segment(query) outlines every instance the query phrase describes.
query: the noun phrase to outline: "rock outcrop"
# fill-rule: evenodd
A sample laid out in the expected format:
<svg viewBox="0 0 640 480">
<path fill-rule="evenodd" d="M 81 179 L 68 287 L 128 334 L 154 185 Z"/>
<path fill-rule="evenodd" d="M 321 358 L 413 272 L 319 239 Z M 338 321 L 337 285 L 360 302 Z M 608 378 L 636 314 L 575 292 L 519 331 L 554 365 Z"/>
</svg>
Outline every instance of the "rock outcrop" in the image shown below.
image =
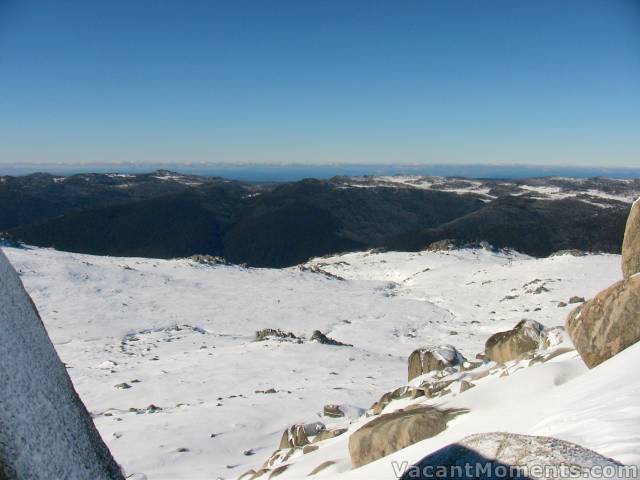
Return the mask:
<svg viewBox="0 0 640 480">
<path fill-rule="evenodd" d="M 465 357 L 452 345 L 440 345 L 442 346 L 422 348 L 416 350 L 409 356 L 408 363 L 408 382 L 414 378 L 429 372 L 436 370 L 442 370 L 446 368 L 460 365 L 466 361 Z"/>
<path fill-rule="evenodd" d="M 327 345 L 340 346 L 346 346 L 351 347 L 354 345 L 341 342 L 329 337 L 318 330 L 315 330 L 312 334 L 310 341 L 319 343 Z"/>
<path fill-rule="evenodd" d="M 485 354 L 489 359 L 498 363 L 502 363 L 513 360 L 518 360 L 528 353 L 537 350 L 544 341 L 544 337 L 545 327 L 538 322 L 531 320 L 522 320 L 511 330 L 497 333 L 493 335 L 486 341 L 485 348 Z"/>
<path fill-rule="evenodd" d="M 640 269 L 640 201 L 635 201 L 627 221 L 622 250 L 622 269 L 625 278 L 599 293 L 595 297 L 572 311 L 566 321 L 566 327 L 576 348 L 589 368 L 595 367 L 640 340 L 640 275 L 636 275 Z"/>
<path fill-rule="evenodd" d="M 622 249 L 622 268 L 625 280 L 640 271 L 640 198 L 634 204 L 627 220 Z"/>
<path fill-rule="evenodd" d="M 600 293 L 595 297 L 571 312 L 566 323 L 566 327 L 577 350 L 589 368 L 594 367 L 615 355 L 619 352 L 640 340 L 640 276 L 620 281 Z"/>
<path fill-rule="evenodd" d="M 74 389 L 70 379 L 51 342 L 34 304 L 4 254 L 0 250 L 0 365 L 0 426 L 0 477 L 4 480 L 32 479 L 105 480 L 123 480 L 123 475 L 97 431 L 88 413 Z"/>
<path fill-rule="evenodd" d="M 453 410 L 444 411 L 430 406 L 421 406 L 410 409 L 397 411 L 377 417 L 369 422 L 349 436 L 349 451 L 353 467 L 356 468 L 369 463 L 422 440 L 432 437 L 445 430 L 449 420 L 459 413 Z"/>
<path fill-rule="evenodd" d="M 320 422 L 305 424 L 297 424 L 293 425 L 283 432 L 279 446 L 280 450 L 285 449 L 301 447 L 309 444 L 309 437 L 317 435 L 326 429 L 325 425 Z"/>
<path fill-rule="evenodd" d="M 580 478 L 590 478 L 589 471 L 596 466 L 609 469 L 614 472 L 622 472 L 623 467 L 620 463 L 578 445 L 553 438 L 503 433 L 483 433 L 469 436 L 454 444 L 449 445 L 427 456 L 416 464 L 407 468 L 400 480 L 444 478 L 456 478 L 461 480 L 490 479 L 507 478 L 511 479 L 534 480 L 553 477 L 560 478 L 564 467 L 571 466 L 578 469 Z M 436 476 L 437 471 L 448 474 Z M 551 477 L 547 472 L 556 472 Z"/>
</svg>

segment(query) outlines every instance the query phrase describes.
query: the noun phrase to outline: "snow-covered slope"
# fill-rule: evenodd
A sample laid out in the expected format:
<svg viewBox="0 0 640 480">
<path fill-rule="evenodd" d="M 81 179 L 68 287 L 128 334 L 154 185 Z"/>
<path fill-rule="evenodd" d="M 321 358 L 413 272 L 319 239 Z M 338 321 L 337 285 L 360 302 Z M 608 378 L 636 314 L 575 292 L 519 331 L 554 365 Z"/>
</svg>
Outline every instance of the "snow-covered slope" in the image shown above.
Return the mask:
<svg viewBox="0 0 640 480">
<path fill-rule="evenodd" d="M 5 249 L 39 308 L 50 335 L 78 391 L 114 455 L 129 473 L 143 473 L 150 479 L 232 478 L 261 464 L 277 447 L 283 430 L 293 423 L 318 421 L 324 404 L 346 404 L 367 408 L 383 394 L 407 381 L 407 357 L 415 348 L 436 344 L 453 344 L 470 359 L 482 350 L 488 335 L 509 328 L 525 317 L 549 326 L 562 325 L 570 307 L 557 307 L 573 296 L 590 297 L 620 277 L 619 255 L 557 256 L 540 260 L 517 254 L 474 250 L 410 253 L 356 253 L 310 261 L 305 267 L 276 270 L 201 265 L 192 261 L 97 257 L 39 249 Z M 589 416 L 588 410 L 571 409 L 572 400 L 586 404 L 594 371 L 589 373 L 574 353 L 486 384 L 447 400 L 451 405 L 484 402 L 481 409 L 455 419 L 450 428 L 437 437 L 409 448 L 405 456 L 416 461 L 432 449 L 482 428 L 498 429 L 565 437 L 623 461 L 638 461 L 628 450 L 636 447 L 638 439 L 612 427 L 611 418 L 637 415 L 626 396 L 637 392 L 629 381 L 628 390 L 617 390 L 610 400 L 616 405 L 598 427 L 609 436 L 585 441 L 592 430 L 585 422 L 562 422 L 563 415 Z M 341 470 L 349 478 L 388 478 L 377 463 L 366 466 L 368 474 L 349 473 L 345 434 L 301 460 L 281 478 L 301 478 L 322 458 L 339 462 L 322 474 L 332 479 Z M 253 340 L 256 329 L 277 328 L 307 339 L 315 329 L 354 347 L 324 345 L 307 341 Z M 498 404 L 518 408 L 512 415 L 498 415 Z M 608 371 L 594 385 L 615 377 Z"/>
</svg>

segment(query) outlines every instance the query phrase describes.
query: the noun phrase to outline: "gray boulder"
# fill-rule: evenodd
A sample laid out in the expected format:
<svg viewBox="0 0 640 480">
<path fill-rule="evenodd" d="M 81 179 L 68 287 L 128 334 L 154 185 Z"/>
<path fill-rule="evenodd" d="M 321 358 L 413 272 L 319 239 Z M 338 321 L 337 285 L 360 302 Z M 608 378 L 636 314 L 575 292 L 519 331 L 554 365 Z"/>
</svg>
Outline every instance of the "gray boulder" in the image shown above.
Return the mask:
<svg viewBox="0 0 640 480">
<path fill-rule="evenodd" d="M 411 409 L 401 410 L 376 417 L 352 434 L 349 438 L 349 451 L 353 467 L 356 468 L 374 461 L 415 443 L 434 436 L 446 429 L 448 421 L 460 412 L 452 410 L 440 410 L 430 406 L 420 406 Z"/>
<path fill-rule="evenodd" d="M 628 278 L 640 271 L 640 199 L 634 203 L 627 220 L 622 249 L 622 267 L 624 278 Z"/>
<path fill-rule="evenodd" d="M 461 365 L 466 361 L 465 357 L 452 345 L 441 345 L 441 346 L 421 348 L 412 352 L 408 360 L 408 381 L 426 373 L 436 370 L 442 370 L 446 368 Z"/>
<path fill-rule="evenodd" d="M 414 465 L 407 467 L 400 480 L 451 478 L 470 480 L 484 480 L 513 479 L 532 480 L 569 477 L 567 471 L 561 469 L 571 466 L 580 469 L 580 478 L 589 479 L 590 475 L 582 476 L 596 466 L 623 473 L 623 467 L 620 463 L 578 445 L 553 438 L 503 433 L 484 433 L 469 436 L 454 444 L 449 445 L 427 456 Z M 436 476 L 436 472 L 442 472 L 443 476 Z"/>
<path fill-rule="evenodd" d="M 544 340 L 545 327 L 538 322 L 531 320 L 522 320 L 511 330 L 497 333 L 493 335 L 486 341 L 485 348 L 485 354 L 489 359 L 498 363 L 502 363 L 513 360 L 518 360 L 528 353 L 537 350 L 541 345 Z"/>
<path fill-rule="evenodd" d="M 610 358 L 640 340 L 640 275 L 616 283 L 600 293 L 594 298 L 583 304 L 571 312 L 566 322 L 566 328 L 577 350 L 588 367 L 592 368 Z"/>
<path fill-rule="evenodd" d="M 0 479 L 5 480 L 30 479 L 101 480 L 124 479 L 123 475 L 97 431 L 89 414 L 75 391 L 71 381 L 49 338 L 35 306 L 8 260 L 0 249 L 0 365 L 0 426 Z"/>
</svg>

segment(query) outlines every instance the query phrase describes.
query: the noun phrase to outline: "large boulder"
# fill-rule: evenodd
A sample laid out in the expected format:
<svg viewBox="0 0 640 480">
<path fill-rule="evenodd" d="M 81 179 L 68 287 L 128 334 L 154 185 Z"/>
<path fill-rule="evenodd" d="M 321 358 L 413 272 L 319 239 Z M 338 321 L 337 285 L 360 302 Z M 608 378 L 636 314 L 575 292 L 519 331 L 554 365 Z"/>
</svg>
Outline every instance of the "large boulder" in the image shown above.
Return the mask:
<svg viewBox="0 0 640 480">
<path fill-rule="evenodd" d="M 448 421 L 455 416 L 458 412 L 451 410 L 443 411 L 430 406 L 422 406 L 398 411 L 377 417 L 360 428 L 349 437 L 349 451 L 353 467 L 356 468 L 376 460 L 415 443 L 434 436 L 446 429 Z"/>
<path fill-rule="evenodd" d="M 443 345 L 433 347 L 421 348 L 412 352 L 408 360 L 408 382 L 414 378 L 429 372 L 436 370 L 442 370 L 448 367 L 460 365 L 466 361 L 465 357 L 452 345 Z"/>
<path fill-rule="evenodd" d="M 124 479 L 123 475 L 97 431 L 88 413 L 73 387 L 72 383 L 49 338 L 34 304 L 4 254 L 0 251 L 0 400 L 0 479 L 5 480 L 30 479 L 66 479 L 70 480 L 103 479 Z"/>
<path fill-rule="evenodd" d="M 622 249 L 622 267 L 624 278 L 628 278 L 640 271 L 640 198 L 634 204 L 627 220 Z"/>
<path fill-rule="evenodd" d="M 566 327 L 577 350 L 590 369 L 610 358 L 640 340 L 640 275 L 616 283 L 600 293 L 594 298 L 572 311 L 567 319 Z"/>
<path fill-rule="evenodd" d="M 531 320 L 521 320 L 513 329 L 492 335 L 486 342 L 485 347 L 485 354 L 489 359 L 498 363 L 503 363 L 508 361 L 521 359 L 526 354 L 536 350 L 542 346 L 545 336 L 545 327 L 538 322 Z"/>
<path fill-rule="evenodd" d="M 624 473 L 624 467 L 620 463 L 578 445 L 553 438 L 503 433 L 483 433 L 469 436 L 454 444 L 449 445 L 427 456 L 417 463 L 403 470 L 401 480 L 448 478 L 475 480 L 514 479 L 531 480 L 568 477 L 567 467 L 578 468 L 580 478 L 590 479 L 589 471 L 597 472 L 593 467 L 601 468 L 600 472 L 612 471 L 620 474 Z M 613 475 L 606 478 L 625 478 L 622 476 Z"/>
</svg>

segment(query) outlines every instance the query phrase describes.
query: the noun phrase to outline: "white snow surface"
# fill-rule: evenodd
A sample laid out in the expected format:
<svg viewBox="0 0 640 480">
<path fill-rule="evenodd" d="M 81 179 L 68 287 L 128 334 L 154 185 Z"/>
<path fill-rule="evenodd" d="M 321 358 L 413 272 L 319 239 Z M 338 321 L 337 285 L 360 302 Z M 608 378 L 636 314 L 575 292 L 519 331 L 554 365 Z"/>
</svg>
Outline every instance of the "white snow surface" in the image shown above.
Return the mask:
<svg viewBox="0 0 640 480">
<path fill-rule="evenodd" d="M 415 348 L 451 344 L 472 360 L 492 333 L 509 329 L 525 317 L 550 327 L 562 325 L 572 306 L 558 308 L 557 303 L 575 295 L 589 298 L 621 277 L 619 255 L 557 256 L 540 260 L 516 253 L 479 250 L 407 253 L 354 253 L 312 260 L 309 264 L 345 280 L 293 267 L 279 270 L 202 265 L 186 260 L 98 257 L 37 248 L 4 248 L 39 309 L 50 336 L 78 391 L 114 456 L 127 472 L 148 480 L 234 478 L 250 468 L 258 468 L 277 447 L 283 431 L 291 424 L 322 421 L 329 427 L 350 427 L 349 433 L 321 443 L 320 450 L 290 459 L 291 467 L 277 478 L 303 478 L 323 461 L 336 461 L 316 478 L 392 478 L 391 459 L 414 462 L 437 449 L 474 433 L 496 431 L 551 436 L 570 441 L 625 463 L 640 464 L 640 346 L 634 346 L 589 372 L 574 350 L 526 369 L 519 364 L 510 366 L 509 376 L 489 375 L 470 390 L 440 398 L 396 401 L 388 409 L 424 402 L 471 410 L 453 420 L 443 433 L 351 472 L 347 436 L 369 419 L 330 419 L 320 416 L 325 403 L 367 408 L 383 394 L 405 383 L 408 357 Z M 263 328 L 275 328 L 308 338 L 315 329 L 354 348 L 273 339 L 255 343 L 254 332 Z"/>
</svg>

